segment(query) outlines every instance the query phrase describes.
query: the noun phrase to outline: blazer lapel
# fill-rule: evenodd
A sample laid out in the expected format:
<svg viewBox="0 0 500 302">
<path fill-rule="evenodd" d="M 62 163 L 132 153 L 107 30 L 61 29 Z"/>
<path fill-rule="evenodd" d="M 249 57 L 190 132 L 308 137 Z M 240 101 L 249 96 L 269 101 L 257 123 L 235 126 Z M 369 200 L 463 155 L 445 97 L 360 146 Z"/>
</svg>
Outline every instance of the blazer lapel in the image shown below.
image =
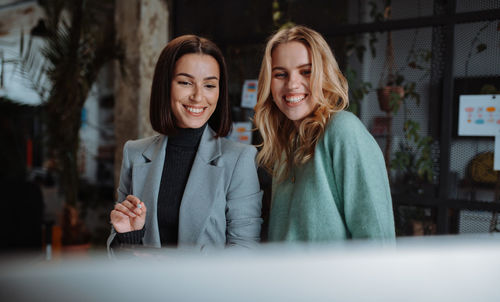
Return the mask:
<svg viewBox="0 0 500 302">
<path fill-rule="evenodd" d="M 192 245 L 197 242 L 200 235 L 204 229 L 212 206 L 218 194 L 224 194 L 223 189 L 219 184 L 222 178 L 222 173 L 223 169 L 215 165 L 216 160 L 221 154 L 220 140 L 214 137 L 214 132 L 207 126 L 201 138 L 197 153 L 185 188 L 181 204 L 179 216 L 179 225 L 178 240 L 179 245 Z"/>
<path fill-rule="evenodd" d="M 157 217 L 157 201 L 164 162 L 166 146 L 168 141 L 167 136 L 159 135 L 153 143 L 148 146 L 142 154 L 146 162 L 133 166 L 133 194 L 139 197 L 145 204 L 147 208 L 147 213 L 145 225 L 146 229 L 147 230 L 143 239 L 143 242 L 146 246 L 161 247 Z"/>
</svg>

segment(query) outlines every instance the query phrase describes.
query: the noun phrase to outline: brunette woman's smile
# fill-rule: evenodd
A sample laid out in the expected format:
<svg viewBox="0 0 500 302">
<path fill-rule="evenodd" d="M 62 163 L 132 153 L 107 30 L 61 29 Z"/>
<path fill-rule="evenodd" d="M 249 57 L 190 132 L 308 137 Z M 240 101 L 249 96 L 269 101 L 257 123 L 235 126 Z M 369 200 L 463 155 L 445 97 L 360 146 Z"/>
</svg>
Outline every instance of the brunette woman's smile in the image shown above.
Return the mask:
<svg viewBox="0 0 500 302">
<path fill-rule="evenodd" d="M 200 128 L 207 122 L 215 110 L 218 102 L 219 94 L 219 84 L 220 72 L 218 63 L 212 56 L 201 54 L 191 53 L 182 56 L 175 64 L 174 75 L 171 87 L 171 107 L 178 127 L 183 128 Z"/>
</svg>

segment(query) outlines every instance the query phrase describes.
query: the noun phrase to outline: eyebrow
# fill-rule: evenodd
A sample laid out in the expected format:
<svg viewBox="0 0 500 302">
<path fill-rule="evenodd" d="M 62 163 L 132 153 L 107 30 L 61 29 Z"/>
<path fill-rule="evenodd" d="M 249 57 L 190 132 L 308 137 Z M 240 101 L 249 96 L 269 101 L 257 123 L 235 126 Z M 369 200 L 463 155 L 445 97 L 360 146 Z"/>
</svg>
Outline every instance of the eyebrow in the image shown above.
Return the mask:
<svg viewBox="0 0 500 302">
<path fill-rule="evenodd" d="M 303 64 L 296 67 L 297 68 L 312 67 L 312 64 L 310 63 L 305 63 L 307 64 Z M 273 66 L 272 71 L 277 70 L 286 70 L 286 68 L 278 66 L 275 67 L 274 68 Z"/>
<path fill-rule="evenodd" d="M 175 75 L 175 77 L 179 76 L 183 76 L 188 77 L 194 79 L 194 76 L 191 75 L 186 73 L 179 73 Z M 204 80 L 218 80 L 218 77 L 214 76 L 210 76 L 203 79 Z"/>
</svg>

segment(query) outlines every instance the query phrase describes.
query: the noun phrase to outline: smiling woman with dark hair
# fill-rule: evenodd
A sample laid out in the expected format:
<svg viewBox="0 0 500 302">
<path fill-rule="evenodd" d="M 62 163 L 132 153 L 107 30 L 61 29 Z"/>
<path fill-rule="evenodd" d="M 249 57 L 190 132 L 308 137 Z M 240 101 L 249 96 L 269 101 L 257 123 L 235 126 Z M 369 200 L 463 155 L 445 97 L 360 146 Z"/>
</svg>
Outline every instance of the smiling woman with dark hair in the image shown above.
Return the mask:
<svg viewBox="0 0 500 302">
<path fill-rule="evenodd" d="M 193 247 L 199 249 L 211 247 L 238 246 L 251 247 L 259 241 L 261 222 L 261 202 L 262 196 L 257 175 L 255 161 L 256 151 L 254 147 L 233 142 L 223 138 L 231 129 L 230 105 L 228 100 L 226 64 L 220 50 L 212 41 L 192 35 L 184 35 L 169 42 L 162 52 L 156 66 L 152 86 L 150 105 L 150 117 L 152 126 L 160 135 L 125 143 L 117 203 L 110 214 L 113 229 L 107 243 L 110 254 L 122 245 L 139 244 L 152 247 L 172 246 Z"/>
<path fill-rule="evenodd" d="M 211 109 L 210 114 L 203 114 L 209 117 L 208 123 L 216 133 L 218 137 L 224 137 L 230 132 L 232 123 L 230 112 L 230 105 L 228 97 L 228 89 L 226 65 L 223 55 L 217 46 L 212 42 L 206 39 L 192 35 L 186 35 L 172 40 L 162 52 L 156 66 L 152 85 L 150 109 L 150 118 L 152 126 L 154 130 L 165 135 L 170 135 L 175 133 L 178 127 L 175 120 L 176 116 L 174 106 L 171 102 L 164 102 L 171 98 L 171 92 L 174 87 L 172 81 L 177 75 L 175 72 L 175 63 L 185 55 L 199 55 L 203 54 L 205 58 L 211 57 L 210 61 L 216 64 L 217 74 L 220 74 L 220 78 L 213 76 L 212 80 L 218 84 L 215 89 L 219 96 L 215 110 Z M 195 69 L 200 67 L 193 63 Z"/>
</svg>

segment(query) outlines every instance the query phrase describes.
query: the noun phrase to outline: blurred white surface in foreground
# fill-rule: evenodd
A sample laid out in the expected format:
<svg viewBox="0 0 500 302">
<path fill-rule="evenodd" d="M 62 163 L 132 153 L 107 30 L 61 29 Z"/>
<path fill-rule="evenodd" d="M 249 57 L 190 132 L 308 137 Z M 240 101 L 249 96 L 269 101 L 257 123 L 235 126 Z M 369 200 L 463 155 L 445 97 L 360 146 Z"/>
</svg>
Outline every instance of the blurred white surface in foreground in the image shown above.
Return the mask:
<svg viewBox="0 0 500 302">
<path fill-rule="evenodd" d="M 106 255 L 89 260 L 75 259 L 56 262 L 33 261 L 20 258 L 8 262 L 0 261 L 0 301 L 387 301 L 500 301 L 500 235 L 476 237 L 432 237 L 399 239 L 395 246 L 381 247 L 365 242 L 350 242 L 332 245 L 314 246 L 265 245 L 253 252 L 223 251 L 217 254 L 205 255 L 175 251 L 158 251 L 136 250 L 142 255 L 126 260 L 109 260 Z"/>
</svg>

